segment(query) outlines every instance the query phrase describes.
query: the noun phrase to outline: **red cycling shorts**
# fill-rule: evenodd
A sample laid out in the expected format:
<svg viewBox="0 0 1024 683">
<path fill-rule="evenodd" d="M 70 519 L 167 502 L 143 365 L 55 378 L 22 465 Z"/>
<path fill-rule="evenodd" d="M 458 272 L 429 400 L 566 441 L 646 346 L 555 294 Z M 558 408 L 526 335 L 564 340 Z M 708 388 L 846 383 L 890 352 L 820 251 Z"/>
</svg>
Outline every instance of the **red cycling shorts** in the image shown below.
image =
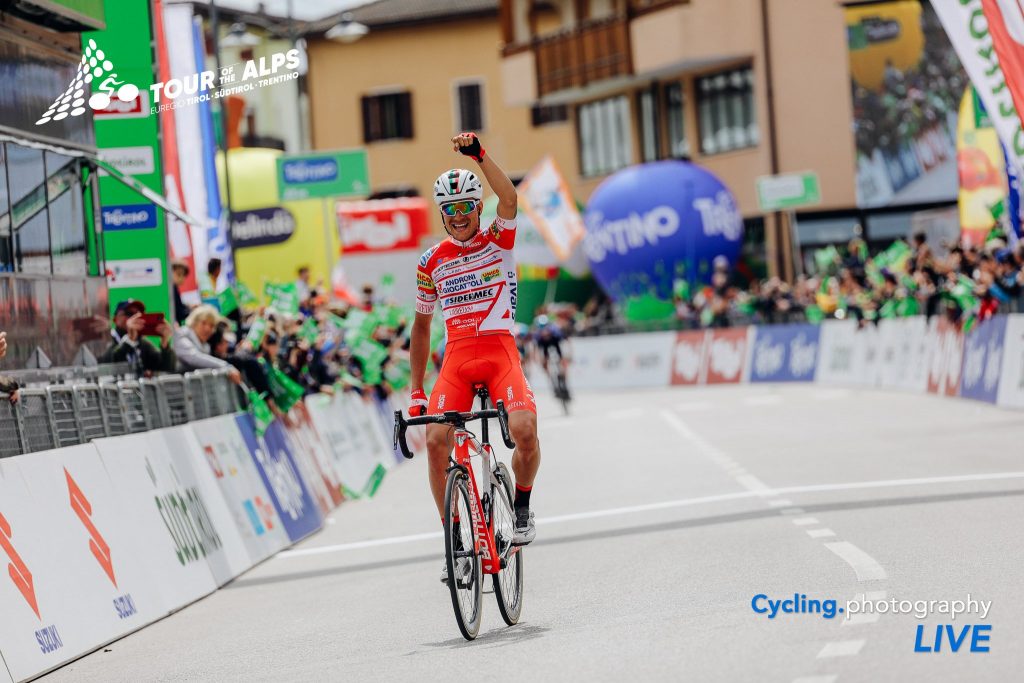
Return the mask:
<svg viewBox="0 0 1024 683">
<path fill-rule="evenodd" d="M 507 411 L 528 410 L 536 414 L 536 405 L 532 389 L 525 377 L 514 338 L 508 334 L 492 334 L 451 340 L 446 347 L 439 377 L 431 393 L 427 414 L 437 414 L 452 410 L 463 412 L 472 410 L 475 397 L 474 384 L 483 384 L 487 387 L 492 405 L 502 399 Z"/>
</svg>

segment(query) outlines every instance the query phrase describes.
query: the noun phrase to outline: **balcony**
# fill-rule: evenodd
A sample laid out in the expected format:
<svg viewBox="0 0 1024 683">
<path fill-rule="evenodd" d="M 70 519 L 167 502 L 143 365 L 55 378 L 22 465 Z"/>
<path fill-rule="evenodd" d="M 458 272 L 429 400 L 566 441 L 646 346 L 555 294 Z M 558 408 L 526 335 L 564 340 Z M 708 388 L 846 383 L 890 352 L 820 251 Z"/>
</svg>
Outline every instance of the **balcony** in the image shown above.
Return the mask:
<svg viewBox="0 0 1024 683">
<path fill-rule="evenodd" d="M 629 34 L 629 23 L 626 15 L 617 15 L 604 19 L 587 21 L 577 27 L 546 37 L 534 39 L 531 45 L 535 58 L 538 97 L 573 88 L 580 88 L 597 81 L 632 74 L 631 48 Z"/>
</svg>

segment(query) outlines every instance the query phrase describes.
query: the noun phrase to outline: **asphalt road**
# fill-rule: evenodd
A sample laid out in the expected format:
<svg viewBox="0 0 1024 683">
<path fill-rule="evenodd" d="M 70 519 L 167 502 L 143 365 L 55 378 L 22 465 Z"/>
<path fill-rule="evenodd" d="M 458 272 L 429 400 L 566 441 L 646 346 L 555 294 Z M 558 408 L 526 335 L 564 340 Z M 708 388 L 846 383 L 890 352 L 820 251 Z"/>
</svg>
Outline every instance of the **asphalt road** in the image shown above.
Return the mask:
<svg viewBox="0 0 1024 683">
<path fill-rule="evenodd" d="M 578 396 L 569 418 L 548 401 L 541 405 L 542 470 L 533 495 L 539 537 L 525 553 L 526 595 L 522 621 L 507 629 L 488 594 L 479 640 L 469 644 L 458 634 L 447 589 L 438 581 L 444 549 L 426 483 L 425 458 L 391 470 L 375 500 L 344 504 L 323 532 L 247 573 L 221 591 L 46 678 L 55 681 L 449 680 L 490 675 L 521 680 L 870 681 L 1019 680 L 1024 654 L 1024 415 L 960 400 L 801 385 L 617 392 Z M 887 614 L 826 619 L 820 614 L 757 614 L 751 600 L 758 594 L 779 600 L 798 594 L 843 606 L 860 594 L 871 600 L 992 601 L 989 614 L 913 616 Z M 923 645 L 933 646 L 936 626 L 947 624 L 958 638 L 964 625 L 988 625 L 989 652 L 970 652 L 971 629 L 958 652 L 915 653 L 916 627 L 923 626 Z"/>
</svg>

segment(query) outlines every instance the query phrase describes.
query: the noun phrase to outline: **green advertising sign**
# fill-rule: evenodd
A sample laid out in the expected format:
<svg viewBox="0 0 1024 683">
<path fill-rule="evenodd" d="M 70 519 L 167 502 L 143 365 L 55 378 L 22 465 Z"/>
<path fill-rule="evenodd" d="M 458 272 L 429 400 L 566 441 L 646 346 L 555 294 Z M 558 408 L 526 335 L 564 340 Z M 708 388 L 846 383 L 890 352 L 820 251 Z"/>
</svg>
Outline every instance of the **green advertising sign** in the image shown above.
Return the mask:
<svg viewBox="0 0 1024 683">
<path fill-rule="evenodd" d="M 138 90 L 136 106 L 97 112 L 94 123 L 99 156 L 110 166 L 126 174 L 147 191 L 163 195 L 163 177 L 158 132 L 158 118 L 149 114 L 149 86 L 155 82 L 149 2 L 118 2 L 117 11 L 106 14 L 106 30 L 82 33 L 83 55 L 111 64 L 103 78 L 94 78 L 91 85 L 94 93 L 105 92 L 104 85 L 113 77 L 113 82 L 134 85 Z M 166 214 L 141 195 L 102 170 L 99 178 L 104 246 L 108 271 L 109 301 L 112 309 L 120 300 L 131 298 L 144 302 L 147 312 L 161 312 L 170 317 L 170 288 L 167 259 Z"/>
<path fill-rule="evenodd" d="M 279 199 L 283 201 L 313 198 L 342 197 L 358 197 L 366 195 L 369 190 L 369 182 L 366 149 L 350 150 L 279 156 L 276 161 L 277 167 Z"/>
<path fill-rule="evenodd" d="M 801 173 L 758 177 L 756 181 L 759 207 L 764 212 L 792 209 L 819 204 L 821 200 L 820 184 L 816 172 L 803 172 Z"/>
</svg>

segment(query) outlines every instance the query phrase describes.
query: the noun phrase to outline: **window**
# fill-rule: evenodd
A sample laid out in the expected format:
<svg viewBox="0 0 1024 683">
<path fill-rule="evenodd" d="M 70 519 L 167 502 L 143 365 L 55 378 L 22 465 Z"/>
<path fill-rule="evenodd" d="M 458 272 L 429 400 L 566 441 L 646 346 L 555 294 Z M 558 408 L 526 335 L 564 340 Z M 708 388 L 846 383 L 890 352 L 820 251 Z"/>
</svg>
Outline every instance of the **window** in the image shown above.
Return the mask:
<svg viewBox="0 0 1024 683">
<path fill-rule="evenodd" d="M 703 154 L 715 154 L 758 145 L 759 133 L 756 121 L 753 88 L 754 75 L 752 67 L 745 68 L 698 78 L 696 82 L 701 148 Z"/>
<path fill-rule="evenodd" d="M 642 91 L 638 95 L 638 104 L 640 123 L 640 137 L 642 161 L 647 162 L 654 161 L 661 158 L 660 145 L 659 116 L 656 86 Z"/>
<path fill-rule="evenodd" d="M 11 223 L 6 170 L 5 145 L 0 142 L 0 272 L 12 272 L 14 268 L 14 261 L 11 240 Z"/>
<path fill-rule="evenodd" d="M 413 139 L 413 127 L 411 107 L 411 94 L 407 92 L 392 93 L 366 96 L 362 97 L 363 130 L 365 143 L 393 139 Z"/>
<path fill-rule="evenodd" d="M 564 105 L 534 105 L 531 109 L 531 123 L 533 127 L 538 127 L 550 124 L 564 122 L 568 121 L 568 106 Z"/>
<path fill-rule="evenodd" d="M 47 187 L 50 219 L 50 239 L 54 275 L 86 275 L 87 267 L 85 224 L 79 162 L 75 159 L 51 152 L 46 152 Z"/>
<path fill-rule="evenodd" d="M 49 221 L 48 217 L 45 175 L 42 151 L 8 143 L 6 148 L 11 211 L 11 227 L 13 236 L 15 269 L 22 272 L 41 273 L 50 273 Z"/>
<path fill-rule="evenodd" d="M 456 103 L 457 109 L 456 130 L 460 132 L 469 131 L 480 131 L 484 129 L 483 103 L 482 84 L 479 82 L 459 83 L 456 89 Z"/>
<path fill-rule="evenodd" d="M 626 96 L 619 96 L 579 106 L 577 111 L 581 170 L 584 176 L 593 176 L 606 174 L 627 166 L 632 161 L 632 141 L 631 136 L 630 105 Z"/>
<path fill-rule="evenodd" d="M 676 82 L 665 85 L 664 94 L 668 139 L 668 155 L 672 158 L 690 157 L 690 149 L 689 142 L 686 136 L 685 121 L 685 96 L 682 82 Z"/>
</svg>

